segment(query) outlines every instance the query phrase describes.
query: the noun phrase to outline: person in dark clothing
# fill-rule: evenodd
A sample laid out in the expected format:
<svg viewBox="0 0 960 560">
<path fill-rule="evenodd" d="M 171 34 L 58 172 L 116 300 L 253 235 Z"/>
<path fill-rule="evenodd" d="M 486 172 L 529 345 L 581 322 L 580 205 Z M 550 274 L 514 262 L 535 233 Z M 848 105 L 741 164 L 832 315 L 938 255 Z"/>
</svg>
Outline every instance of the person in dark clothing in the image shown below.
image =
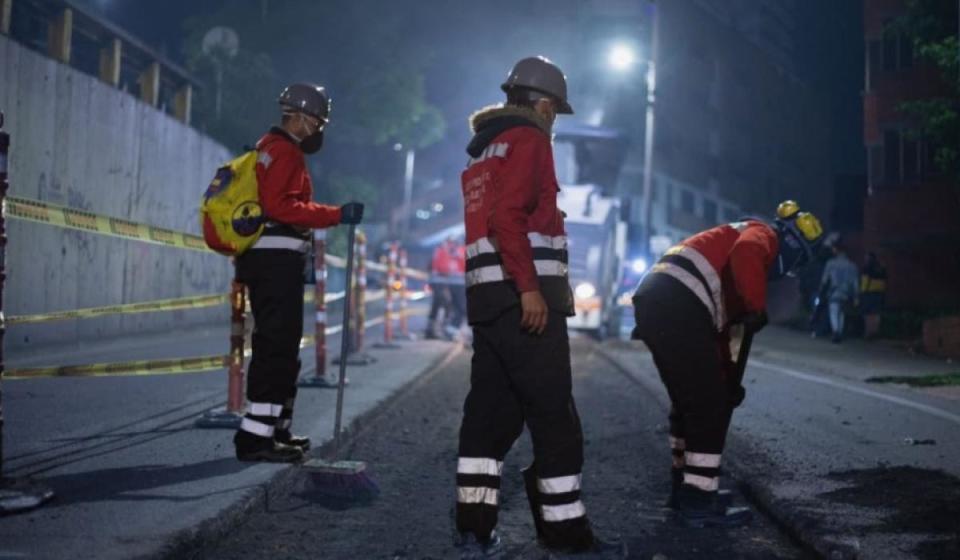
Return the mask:
<svg viewBox="0 0 960 560">
<path fill-rule="evenodd" d="M 300 342 L 303 334 L 304 272 L 311 229 L 360 223 L 364 206 L 356 201 L 337 208 L 312 202 L 312 184 L 306 168 L 304 154 L 312 154 L 320 149 L 331 106 L 323 87 L 302 83 L 288 86 L 278 99 L 283 111 L 281 125 L 273 128 L 257 143 L 258 158 L 256 169 L 260 202 L 267 221 L 262 235 L 251 249 L 236 258 L 237 280 L 248 287 L 255 326 L 252 338 L 252 354 L 247 377 L 247 411 L 234 438 L 236 457 L 243 461 L 290 462 L 300 461 L 311 444 L 307 437 L 292 435 L 291 429 L 300 364 Z"/>
<path fill-rule="evenodd" d="M 467 149 L 470 159 L 461 177 L 465 204 L 467 315 L 474 332 L 470 390 L 464 404 L 457 468 L 456 528 L 460 535 L 458 544 L 465 559 L 493 555 L 499 546 L 497 527 L 501 472 L 505 456 L 526 425 L 531 430 L 535 461 L 524 473 L 527 494 L 539 541 L 549 549 L 576 552 L 594 550 L 607 546 L 595 539 L 580 497 L 584 439 L 572 392 L 570 352 L 566 319 L 573 314 L 573 300 L 568 278 L 567 245 L 562 214 L 557 207 L 558 182 L 555 174 L 550 135 L 556 114 L 573 113 L 567 101 L 565 76 L 553 63 L 541 57 L 519 60 L 502 87 L 507 95 L 507 105 L 484 108 L 471 118 L 474 136 Z"/>
</svg>

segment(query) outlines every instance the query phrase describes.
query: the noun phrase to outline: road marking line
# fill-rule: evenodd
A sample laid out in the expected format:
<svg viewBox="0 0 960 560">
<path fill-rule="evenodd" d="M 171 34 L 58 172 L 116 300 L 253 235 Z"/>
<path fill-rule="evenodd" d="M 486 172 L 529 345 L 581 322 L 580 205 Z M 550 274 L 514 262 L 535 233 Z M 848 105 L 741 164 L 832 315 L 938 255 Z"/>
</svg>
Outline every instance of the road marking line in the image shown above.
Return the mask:
<svg viewBox="0 0 960 560">
<path fill-rule="evenodd" d="M 838 381 L 806 373 L 789 368 L 752 359 L 748 364 L 757 366 L 799 379 L 845 390 L 865 396 L 871 397 L 917 410 L 960 425 L 960 416 L 944 410 L 907 399 L 890 395 Z"/>
</svg>

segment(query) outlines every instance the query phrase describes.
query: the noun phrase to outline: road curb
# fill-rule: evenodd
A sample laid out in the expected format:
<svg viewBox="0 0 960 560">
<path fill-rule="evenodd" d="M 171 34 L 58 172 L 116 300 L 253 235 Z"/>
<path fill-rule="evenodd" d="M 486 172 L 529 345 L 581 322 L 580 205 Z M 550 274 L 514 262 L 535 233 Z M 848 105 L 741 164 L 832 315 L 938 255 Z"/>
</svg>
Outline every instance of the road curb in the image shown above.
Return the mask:
<svg viewBox="0 0 960 560">
<path fill-rule="evenodd" d="M 827 537 L 818 521 L 793 507 L 788 501 L 776 497 L 770 486 L 764 483 L 766 474 L 758 469 L 750 468 L 734 454 L 730 459 L 726 459 L 724 470 L 731 475 L 747 500 L 768 517 L 782 530 L 808 552 L 827 560 L 854 560 L 858 558 L 857 550 L 852 546 L 837 542 Z M 619 359 L 604 348 L 600 347 L 597 352 L 626 378 L 643 389 L 659 404 L 666 414 L 669 408 L 665 392 L 659 386 L 659 380 L 656 385 L 634 375 Z M 727 437 L 733 446 L 742 450 L 751 449 L 748 443 L 732 432 Z"/>
<path fill-rule="evenodd" d="M 233 504 L 213 517 L 203 521 L 195 527 L 178 531 L 169 537 L 160 551 L 138 557 L 144 560 L 181 560 L 202 558 L 205 549 L 221 540 L 238 527 L 253 514 L 267 509 L 271 501 L 295 490 L 301 479 L 299 467 L 291 465 L 280 470 L 250 490 Z M 462 344 L 454 344 L 451 348 L 432 361 L 408 382 L 398 387 L 380 403 L 359 415 L 348 424 L 343 431 L 344 451 L 348 452 L 369 426 L 400 399 L 430 380 L 465 349 Z M 332 450 L 332 441 L 328 441 L 314 451 L 313 456 L 327 456 Z"/>
</svg>

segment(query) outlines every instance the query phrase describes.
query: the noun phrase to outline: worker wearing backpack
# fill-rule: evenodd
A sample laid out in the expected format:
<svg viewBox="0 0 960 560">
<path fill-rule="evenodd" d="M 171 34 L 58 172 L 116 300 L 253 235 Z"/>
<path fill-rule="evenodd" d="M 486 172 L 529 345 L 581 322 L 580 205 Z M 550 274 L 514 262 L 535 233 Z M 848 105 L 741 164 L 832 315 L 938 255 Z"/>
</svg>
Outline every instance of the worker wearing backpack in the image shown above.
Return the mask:
<svg viewBox="0 0 960 560">
<path fill-rule="evenodd" d="M 248 408 L 234 439 L 237 459 L 243 461 L 294 462 L 301 460 L 310 444 L 309 438 L 291 434 L 291 424 L 300 365 L 299 354 L 303 331 L 305 258 L 310 245 L 310 230 L 342 224 L 355 224 L 361 221 L 364 205 L 354 201 L 338 208 L 312 202 L 312 183 L 306 167 L 304 154 L 314 154 L 321 148 L 330 110 L 330 102 L 323 87 L 299 82 L 286 88 L 279 97 L 282 114 L 281 125 L 270 129 L 257 143 L 256 174 L 260 207 L 264 218 L 262 234 L 250 248 L 236 257 L 237 279 L 248 287 L 255 324 L 252 340 L 253 352 L 247 375 Z"/>
</svg>

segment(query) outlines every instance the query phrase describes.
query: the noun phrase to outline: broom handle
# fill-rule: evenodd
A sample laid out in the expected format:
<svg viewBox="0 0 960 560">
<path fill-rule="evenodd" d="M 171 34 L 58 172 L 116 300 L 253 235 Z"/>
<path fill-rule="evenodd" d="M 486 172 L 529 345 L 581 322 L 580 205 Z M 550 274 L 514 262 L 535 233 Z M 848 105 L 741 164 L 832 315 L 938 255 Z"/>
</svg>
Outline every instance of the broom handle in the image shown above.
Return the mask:
<svg viewBox="0 0 960 560">
<path fill-rule="evenodd" d="M 346 374 L 346 364 L 348 357 L 350 337 L 350 317 L 352 284 L 354 268 L 354 249 L 356 224 L 350 224 L 348 228 L 346 269 L 345 290 L 341 336 L 341 350 L 339 364 L 339 372 L 334 432 L 334 440 L 333 453 L 334 457 L 338 456 L 340 441 L 342 413 Z"/>
</svg>

